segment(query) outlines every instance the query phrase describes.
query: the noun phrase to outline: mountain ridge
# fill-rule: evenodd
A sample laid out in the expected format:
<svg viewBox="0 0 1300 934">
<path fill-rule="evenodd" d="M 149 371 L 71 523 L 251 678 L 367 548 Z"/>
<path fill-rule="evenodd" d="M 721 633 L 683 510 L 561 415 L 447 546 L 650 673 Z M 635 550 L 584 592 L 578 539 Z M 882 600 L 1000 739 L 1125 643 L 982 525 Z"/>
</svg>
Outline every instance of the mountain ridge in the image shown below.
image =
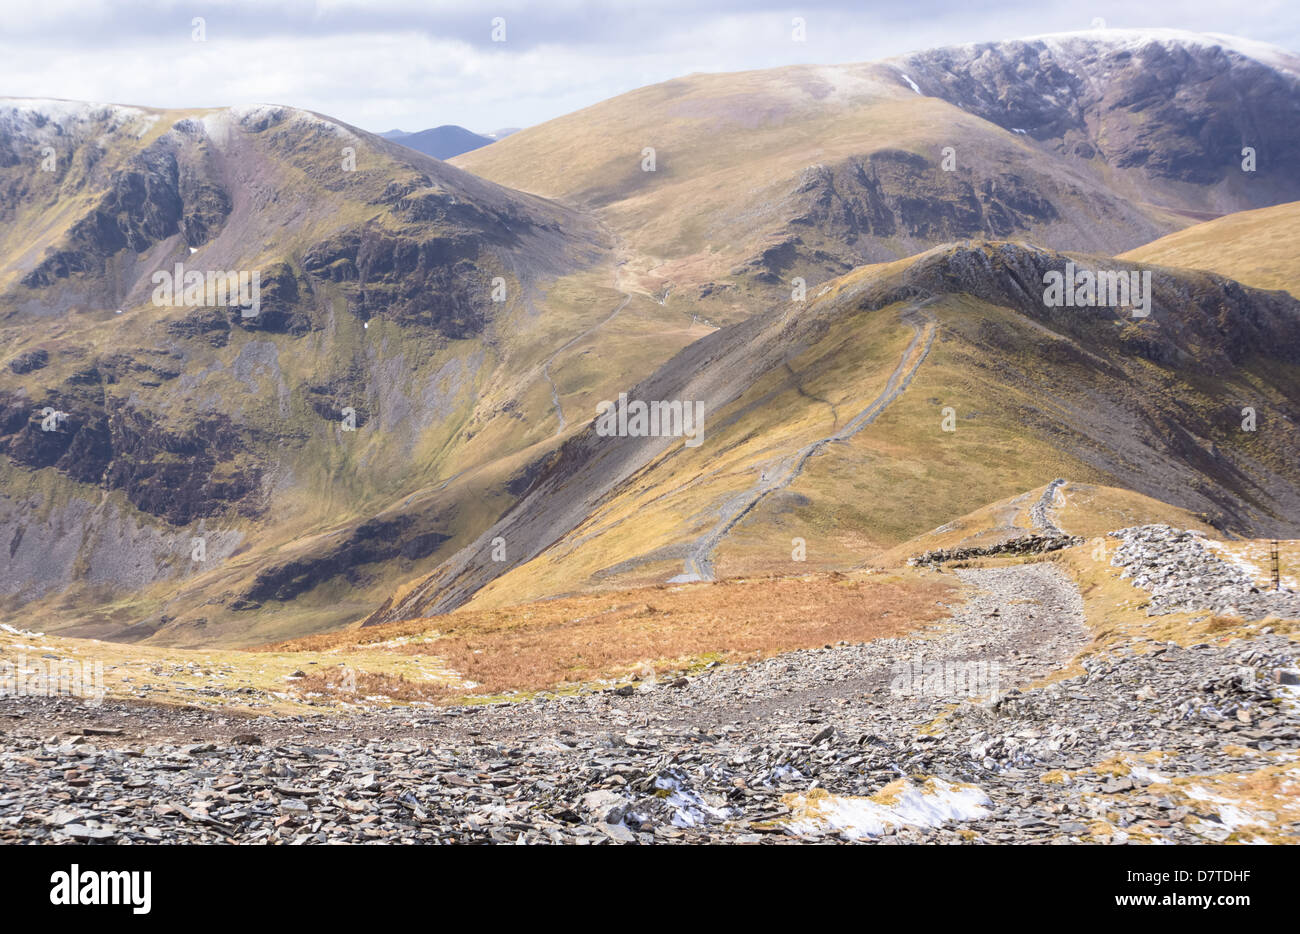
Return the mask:
<svg viewBox="0 0 1300 934">
<path fill-rule="evenodd" d="M 771 542 L 806 537 L 818 567 L 836 570 L 1051 477 L 1123 486 L 1240 533 L 1284 532 L 1296 485 L 1283 457 L 1295 422 L 1290 301 L 1210 275 L 1111 260 L 1110 254 L 1225 210 L 1294 194 L 1288 115 L 1300 105 L 1296 74 L 1210 43 L 1110 37 L 972 45 L 863 64 L 696 76 L 650 86 L 442 162 L 322 115 L 274 105 L 175 111 L 63 102 L 0 102 L 0 326 L 11 347 L 0 363 L 1 531 L 10 541 L 3 612 L 49 614 L 77 633 L 178 644 L 270 640 L 369 620 L 689 575 L 792 568 Z M 1159 298 L 1154 319 L 1108 324 L 1044 307 L 1038 276 L 1071 260 L 1152 272 Z M 594 407 L 624 390 L 709 403 L 706 451 L 691 459 L 673 438 L 592 440 Z M 256 269 L 266 283 L 261 313 L 154 307 L 151 274 L 179 262 L 200 269 Z M 1241 128 L 1263 132 L 1258 176 L 1244 176 L 1219 153 Z M 1240 407 L 1256 397 L 1270 431 L 1240 439 L 1210 385 Z M 958 452 L 987 475 L 925 501 L 917 477 L 951 485 Z M 929 434 L 945 396 L 961 414 L 956 443 Z M 934 300 L 922 344 L 898 312 Z M 866 476 L 898 500 L 859 502 Z M 1117 377 L 1146 388 L 1137 403 L 1110 391 Z M 1240 92 L 1234 112 L 1206 121 L 1199 116 Z M 56 171 L 31 170 L 44 145 L 54 149 Z M 210 563 L 192 565 L 187 546 L 200 538 Z M 1089 393 L 1114 407 L 1114 419 L 1090 411 Z M 508 558 L 484 566 L 499 536 Z M 792 451 L 810 453 L 786 483 Z M 871 430 L 842 437 L 855 417 Z M 1052 381 L 1048 360 L 1074 381 Z M 651 173 L 639 146 L 654 143 Z"/>
<path fill-rule="evenodd" d="M 963 383 L 982 368 L 1002 372 L 1025 365 L 997 347 L 1040 342 L 1047 357 L 1089 375 L 1086 392 L 1100 392 L 1100 377 L 1155 387 L 1165 378 L 1142 374 L 1148 370 L 1236 383 L 1243 365 L 1261 348 L 1286 369 L 1257 384 L 1261 414 L 1268 399 L 1270 442 L 1266 449 L 1226 429 L 1240 417 L 1234 407 L 1201 413 L 1187 404 L 1213 405 L 1214 394 L 1203 385 L 1168 411 L 1165 403 L 1124 405 L 1123 394 L 1108 393 L 1135 437 L 1112 437 L 1114 422 L 1061 408 L 1074 403 L 1050 375 L 1025 373 L 1014 385 L 1019 393 L 1037 379 L 1041 402 L 1018 401 L 1015 420 L 1038 457 L 1057 448 L 1080 476 L 1123 478 L 1139 492 L 1209 517 L 1237 533 L 1298 534 L 1300 478 L 1288 464 L 1284 451 L 1299 441 L 1300 402 L 1293 379 L 1300 356 L 1295 336 L 1300 304 L 1284 293 L 1256 291 L 1212 274 L 1156 269 L 1154 309 L 1150 318 L 1126 324 L 1113 309 L 1049 309 L 1042 304 L 1042 274 L 1068 262 L 1066 255 L 1011 243 L 940 247 L 906 262 L 866 268 L 834 282 L 806 309 L 775 309 L 712 334 L 686 349 L 628 395 L 638 398 L 705 400 L 711 414 L 710 433 L 724 450 L 758 436 L 763 446 L 725 470 L 738 480 L 762 474 L 755 499 L 735 506 L 737 519 L 755 522 L 753 507 L 767 498 L 782 456 L 818 439 L 805 428 L 782 443 L 780 431 L 762 431 L 745 420 L 772 391 L 745 400 L 769 379 L 806 400 L 825 399 L 802 385 L 794 361 L 830 342 L 816 369 L 850 371 L 866 352 L 829 335 L 864 314 L 878 320 L 886 309 L 908 309 L 923 301 L 975 313 L 961 337 L 974 353 L 958 372 Z M 562 553 L 568 579 L 591 586 L 600 567 L 574 561 L 575 541 L 603 565 L 664 567 L 669 556 L 686 557 L 677 543 L 700 527 L 701 507 L 729 509 L 738 488 L 706 479 L 721 469 L 670 439 L 600 438 L 591 427 L 568 442 L 520 501 L 473 545 L 367 620 L 369 624 L 444 612 L 499 588 L 483 605 L 539 597 L 550 584 L 525 584 L 522 593 L 501 589 L 499 579 L 551 552 Z M 632 515 L 652 502 L 655 511 L 638 519 L 641 542 L 632 544 L 609 515 Z M 937 435 L 911 420 L 901 427 L 918 451 L 933 450 Z M 992 451 L 976 443 L 977 460 L 963 460 L 960 469 L 992 468 Z M 513 558 L 489 562 L 490 541 L 497 538 L 510 542 Z M 831 502 L 849 502 L 842 478 L 820 494 Z M 900 341 L 900 371 L 917 344 Z M 941 347 L 956 338 L 940 314 Z M 832 423 L 843 448 L 848 415 Z M 1220 319 L 1220 302 L 1227 299 L 1239 313 Z M 892 494 L 907 500 L 908 481 L 898 480 Z M 667 466 L 675 458 L 690 463 L 678 473 Z M 1016 479 L 1001 495 L 1031 486 Z M 999 497 L 967 500 L 971 509 Z M 986 320 L 984 308 L 1008 310 Z M 790 508 L 772 499 L 778 517 Z M 778 421 L 793 422 L 800 416 L 792 410 Z M 870 511 L 847 522 L 872 521 Z M 914 525 L 900 539 L 925 531 Z M 792 487 L 785 497 L 807 497 Z M 774 458 L 766 446 L 785 449 Z M 854 559 L 841 551 L 840 565 Z"/>
</svg>

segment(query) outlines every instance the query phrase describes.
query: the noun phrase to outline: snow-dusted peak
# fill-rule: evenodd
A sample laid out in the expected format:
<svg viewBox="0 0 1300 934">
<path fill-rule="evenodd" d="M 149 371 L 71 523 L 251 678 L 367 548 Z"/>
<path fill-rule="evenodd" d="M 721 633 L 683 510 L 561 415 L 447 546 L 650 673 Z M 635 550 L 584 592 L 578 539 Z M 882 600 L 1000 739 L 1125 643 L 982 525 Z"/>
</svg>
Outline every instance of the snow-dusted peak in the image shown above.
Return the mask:
<svg viewBox="0 0 1300 934">
<path fill-rule="evenodd" d="M 1028 36 L 1019 40 L 1027 43 L 1040 42 L 1055 51 L 1075 51 L 1084 46 L 1104 46 L 1114 49 L 1138 49 L 1154 43 L 1169 46 L 1219 48 L 1230 51 L 1272 67 L 1300 74 L 1300 56 L 1274 45 L 1258 41 L 1225 34 L 1202 33 L 1172 28 L 1100 28 L 1095 29 Z"/>
</svg>

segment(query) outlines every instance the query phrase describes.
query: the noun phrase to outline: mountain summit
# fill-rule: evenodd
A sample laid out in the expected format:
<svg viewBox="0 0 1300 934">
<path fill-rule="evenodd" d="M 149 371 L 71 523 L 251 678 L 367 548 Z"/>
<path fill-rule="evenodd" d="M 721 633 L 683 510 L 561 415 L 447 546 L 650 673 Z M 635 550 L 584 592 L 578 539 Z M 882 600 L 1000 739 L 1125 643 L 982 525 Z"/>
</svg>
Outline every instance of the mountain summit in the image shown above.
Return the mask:
<svg viewBox="0 0 1300 934">
<path fill-rule="evenodd" d="M 487 145 L 493 142 L 497 137 L 493 135 L 482 135 L 474 133 L 462 127 L 453 125 L 445 125 L 412 133 L 394 130 L 379 134 L 384 138 L 397 142 L 404 146 L 437 158 L 445 160 Z"/>
</svg>

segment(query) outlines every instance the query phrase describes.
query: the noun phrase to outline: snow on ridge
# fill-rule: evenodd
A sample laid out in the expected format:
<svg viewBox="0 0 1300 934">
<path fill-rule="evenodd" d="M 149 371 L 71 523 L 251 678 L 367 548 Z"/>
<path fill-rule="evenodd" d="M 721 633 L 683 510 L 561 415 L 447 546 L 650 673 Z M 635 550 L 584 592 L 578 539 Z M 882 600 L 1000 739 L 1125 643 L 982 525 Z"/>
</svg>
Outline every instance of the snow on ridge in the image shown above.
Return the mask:
<svg viewBox="0 0 1300 934">
<path fill-rule="evenodd" d="M 51 98 L 7 97 L 0 95 L 0 108 L 22 113 L 40 113 L 52 118 L 57 117 L 81 117 L 102 112 L 116 113 L 128 116 L 137 116 L 146 113 L 144 108 L 121 104 Z"/>
<path fill-rule="evenodd" d="M 10 116 L 15 120 L 34 125 L 36 116 L 43 117 L 50 122 L 65 128 L 75 122 L 84 122 L 106 115 L 119 125 L 129 120 L 151 116 L 146 109 L 127 105 L 56 99 L 0 97 L 0 115 Z"/>
<path fill-rule="evenodd" d="M 0 97 L 0 120 L 25 135 L 40 134 L 54 124 L 66 130 L 74 124 L 108 117 L 114 129 L 137 120 L 141 123 L 137 136 L 142 136 L 159 120 L 171 117 L 173 122 L 181 122 L 180 113 L 198 111 L 202 114 L 182 119 L 197 119 L 208 136 L 217 141 L 225 139 L 232 127 L 249 119 L 284 114 L 288 119 L 322 128 L 342 139 L 353 140 L 359 138 L 353 131 L 330 118 L 294 106 L 271 104 L 262 104 L 207 108 L 156 108 L 98 102 L 39 98 Z M 47 121 L 44 128 L 35 126 L 39 116 Z"/>
<path fill-rule="evenodd" d="M 1300 56 L 1284 48 L 1267 43 L 1224 34 L 1205 34 L 1210 38 L 1217 41 L 1222 46 L 1266 65 L 1300 75 Z"/>
<path fill-rule="evenodd" d="M 1209 48 L 1223 48 L 1272 67 L 1300 74 L 1300 56 L 1285 49 L 1268 43 L 1220 33 L 1203 33 L 1173 28 L 1102 28 L 1067 32 L 1053 33 L 1024 37 L 1018 41 L 1043 43 L 1054 49 L 1076 43 L 1103 44 L 1125 48 L 1138 48 L 1153 42 L 1168 44 L 1193 45 Z"/>
<path fill-rule="evenodd" d="M 999 40 L 958 43 L 927 49 L 919 49 L 885 60 L 889 62 L 907 62 L 927 52 L 945 50 L 962 51 L 972 55 L 983 49 L 1017 43 L 1040 43 L 1055 53 L 1066 55 L 1082 46 L 1103 45 L 1119 48 L 1137 49 L 1152 42 L 1209 48 L 1221 48 L 1281 71 L 1300 76 L 1300 55 L 1278 46 L 1256 40 L 1221 33 L 1203 33 L 1174 28 L 1097 28 L 1093 29 L 1012 37 Z"/>
<path fill-rule="evenodd" d="M 51 145 L 62 139 L 83 137 L 89 129 L 101 143 L 116 133 L 122 133 L 142 139 L 160 119 L 160 112 L 151 109 L 125 105 L 57 99 L 0 97 L 0 127 L 7 136 L 28 145 Z"/>
<path fill-rule="evenodd" d="M 359 138 L 354 132 L 332 118 L 304 109 L 290 105 L 266 103 L 259 103 L 250 105 L 236 105 L 224 109 L 221 113 L 229 115 L 229 119 L 237 123 L 263 118 L 273 118 L 284 116 L 295 122 L 309 124 L 326 130 L 341 139 L 358 140 Z"/>
</svg>

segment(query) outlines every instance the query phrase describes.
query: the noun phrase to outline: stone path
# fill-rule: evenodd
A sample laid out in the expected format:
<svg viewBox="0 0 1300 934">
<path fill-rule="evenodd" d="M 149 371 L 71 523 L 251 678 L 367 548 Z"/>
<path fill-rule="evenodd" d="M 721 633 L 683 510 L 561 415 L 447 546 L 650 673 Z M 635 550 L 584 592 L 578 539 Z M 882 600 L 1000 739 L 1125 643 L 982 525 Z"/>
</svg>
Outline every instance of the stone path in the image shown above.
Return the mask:
<svg viewBox="0 0 1300 934">
<path fill-rule="evenodd" d="M 1033 689 L 1030 685 L 1065 665 L 1085 644 L 1079 596 L 1054 565 L 1044 563 L 959 572 L 974 594 L 951 618 L 911 637 L 792 653 L 743 667 L 722 667 L 688 679 L 611 692 L 487 707 L 392 709 L 359 716 L 241 720 L 216 714 L 109 702 L 94 710 L 68 700 L 0 699 L 0 841 L 465 842 L 854 842 L 1118 842 L 1147 839 L 1193 842 L 1255 832 L 1251 819 L 1286 838 L 1300 836 L 1300 816 L 1278 808 L 1266 814 L 1217 802 L 1208 784 L 1200 801 L 1168 782 L 1211 773 L 1253 774 L 1300 750 L 1298 706 L 1274 673 L 1294 671 L 1293 643 L 1269 632 L 1247 642 L 1090 659 L 1085 674 Z M 992 688 L 997 692 L 971 701 L 969 692 Z"/>
</svg>

